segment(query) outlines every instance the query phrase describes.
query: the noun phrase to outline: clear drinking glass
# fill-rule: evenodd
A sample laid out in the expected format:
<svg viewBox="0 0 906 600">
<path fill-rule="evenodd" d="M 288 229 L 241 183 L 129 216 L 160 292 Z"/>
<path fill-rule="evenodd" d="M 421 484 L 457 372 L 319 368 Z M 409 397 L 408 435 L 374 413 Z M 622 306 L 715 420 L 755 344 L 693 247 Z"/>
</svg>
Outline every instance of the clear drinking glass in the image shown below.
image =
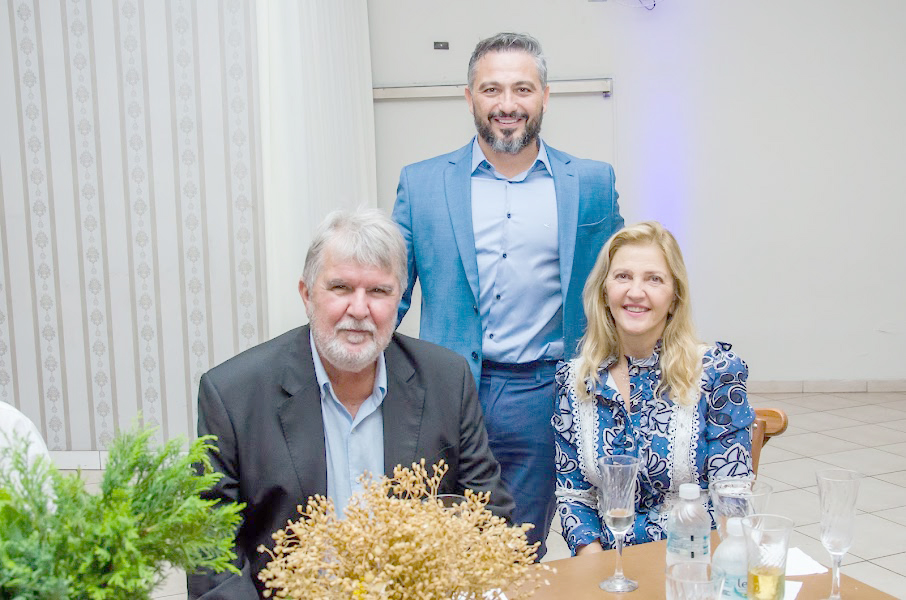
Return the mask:
<svg viewBox="0 0 906 600">
<path fill-rule="evenodd" d="M 666 600 L 716 600 L 721 597 L 724 581 L 721 577 L 715 577 L 710 565 L 696 562 L 691 563 L 684 562 L 671 565 L 666 571 Z"/>
<path fill-rule="evenodd" d="M 839 574 L 842 558 L 849 550 L 853 540 L 855 507 L 860 481 L 864 475 L 855 471 L 842 469 L 829 469 L 816 472 L 821 512 L 821 542 L 831 555 L 833 566 L 831 593 L 827 600 L 837 600 L 841 599 Z"/>
<path fill-rule="evenodd" d="M 793 520 L 779 515 L 754 514 L 742 520 L 746 541 L 748 570 L 747 593 L 749 599 L 760 600 L 783 600 L 785 591 L 785 571 L 789 540 L 793 526 Z"/>
<path fill-rule="evenodd" d="M 605 518 L 605 522 L 616 541 L 617 557 L 614 575 L 599 584 L 600 588 L 609 592 L 629 592 L 638 588 L 638 582 L 625 578 L 622 567 L 622 552 L 624 536 L 634 523 L 636 479 L 640 461 L 635 457 L 624 455 L 601 457 L 598 462 L 602 478 L 599 499 L 599 507 Z"/>
<path fill-rule="evenodd" d="M 758 513 L 766 513 L 769 501 L 773 488 L 769 484 L 758 481 L 751 477 L 725 477 L 712 480 L 709 485 L 709 493 L 713 508 L 719 536 L 722 540 L 726 535 L 726 520 L 732 517 L 743 518 Z"/>
</svg>

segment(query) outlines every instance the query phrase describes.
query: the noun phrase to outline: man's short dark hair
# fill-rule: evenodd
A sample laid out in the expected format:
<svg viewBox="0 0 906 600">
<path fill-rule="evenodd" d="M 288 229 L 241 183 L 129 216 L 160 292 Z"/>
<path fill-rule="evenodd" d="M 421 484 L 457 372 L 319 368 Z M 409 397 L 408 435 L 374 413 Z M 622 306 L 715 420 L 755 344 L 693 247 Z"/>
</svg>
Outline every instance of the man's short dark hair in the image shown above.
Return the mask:
<svg viewBox="0 0 906 600">
<path fill-rule="evenodd" d="M 535 59 L 542 88 L 547 87 L 547 66 L 540 42 L 535 38 L 527 34 L 503 32 L 481 41 L 476 46 L 470 58 L 468 70 L 468 80 L 469 88 L 472 89 L 475 79 L 478 61 L 488 53 L 495 52 L 521 51 L 527 53 Z"/>
</svg>

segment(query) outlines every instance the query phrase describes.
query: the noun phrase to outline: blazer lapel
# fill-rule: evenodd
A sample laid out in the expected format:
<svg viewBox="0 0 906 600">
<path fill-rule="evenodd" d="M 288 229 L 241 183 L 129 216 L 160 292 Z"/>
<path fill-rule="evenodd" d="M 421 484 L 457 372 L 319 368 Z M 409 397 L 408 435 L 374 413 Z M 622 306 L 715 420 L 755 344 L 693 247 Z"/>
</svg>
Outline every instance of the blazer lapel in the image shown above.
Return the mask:
<svg viewBox="0 0 906 600">
<path fill-rule="evenodd" d="M 569 157 L 550 147 L 546 146 L 554 180 L 558 218 L 558 238 L 561 288 L 563 299 L 567 297 L 572 271 L 578 222 L 579 202 L 579 180 L 576 170 Z"/>
<path fill-rule="evenodd" d="M 288 395 L 278 406 L 277 410 L 284 437 L 301 489 L 308 494 L 327 494 L 326 449 L 320 399 L 320 392 L 315 374 L 309 339 L 309 326 L 301 327 L 295 342 L 287 352 L 281 385 Z"/>
<path fill-rule="evenodd" d="M 388 476 L 392 476 L 393 470 L 397 465 L 408 467 L 416 460 L 424 408 L 425 390 L 412 381 L 415 371 L 407 356 L 398 348 L 395 336 L 385 352 L 388 380 L 388 390 L 382 405 L 384 436 L 384 455 L 385 471 Z"/>
<path fill-rule="evenodd" d="M 467 279 L 476 301 L 479 297 L 478 269 L 477 264 L 471 206 L 471 142 L 451 158 L 451 163 L 444 172 L 446 201 L 456 242 Z"/>
</svg>

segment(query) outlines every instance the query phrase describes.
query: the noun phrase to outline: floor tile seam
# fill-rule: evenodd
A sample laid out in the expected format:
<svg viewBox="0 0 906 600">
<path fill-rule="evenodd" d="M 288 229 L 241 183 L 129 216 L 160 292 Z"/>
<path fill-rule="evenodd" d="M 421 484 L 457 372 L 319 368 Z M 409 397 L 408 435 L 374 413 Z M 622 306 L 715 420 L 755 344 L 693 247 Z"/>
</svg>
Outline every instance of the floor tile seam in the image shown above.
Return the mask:
<svg viewBox="0 0 906 600">
<path fill-rule="evenodd" d="M 871 559 L 873 561 L 897 556 L 901 555 L 906 554 L 906 552 L 894 552 L 894 553 L 882 556 L 881 556 Z"/>
<path fill-rule="evenodd" d="M 804 459 L 815 460 L 816 462 L 820 462 L 827 465 L 831 468 L 842 468 L 835 465 L 826 462 L 815 457 L 802 456 L 799 458 L 787 459 L 782 461 L 778 461 L 769 464 L 775 465 L 780 464 L 786 462 L 790 462 L 796 460 L 800 460 Z M 809 484 L 810 486 L 817 485 L 817 483 Z M 824 456 L 823 454 L 818 456 Z M 792 483 L 788 485 L 793 485 Z"/>
<path fill-rule="evenodd" d="M 868 446 L 863 443 L 852 441 L 827 435 L 822 432 L 808 432 L 811 434 L 816 434 L 821 435 L 829 439 L 829 440 L 840 441 L 856 445 L 862 448 L 874 448 L 877 446 Z M 809 435 L 807 434 L 793 434 L 784 440 L 787 441 L 792 440 L 803 435 Z M 791 452 L 795 452 L 784 447 L 784 446 L 779 445 L 775 447 Z M 853 448 L 849 450 L 854 450 L 859 448 Z M 844 452 L 848 450 L 841 450 L 840 452 Z M 878 444 L 881 445 L 891 445 L 889 444 Z"/>
<path fill-rule="evenodd" d="M 793 404 L 800 407 L 807 408 L 811 408 L 811 404 L 817 399 L 827 397 L 824 395 L 813 395 L 807 396 L 803 395 L 802 397 L 798 398 L 773 399 L 769 398 L 759 397 L 760 400 L 781 402 L 786 403 Z M 851 407 L 863 406 L 869 403 L 861 402 L 858 404 L 851 404 Z M 850 403 L 851 399 L 835 397 L 836 400 L 846 401 L 846 402 Z M 805 400 L 809 401 L 805 404 L 800 404 L 798 403 Z M 812 410 L 833 410 L 831 409 L 816 409 L 812 408 Z M 899 401 L 893 401 L 889 403 L 894 403 Z"/>
<path fill-rule="evenodd" d="M 903 509 L 906 508 L 906 501 L 898 501 L 903 503 L 901 504 L 877 509 L 871 512 L 877 512 L 885 510 Z M 906 490 L 903 486 L 897 486 L 905 490 Z M 896 484 L 890 484 L 893 485 L 898 485 Z M 888 481 L 884 483 L 889 483 Z"/>
<path fill-rule="evenodd" d="M 834 416 L 850 419 L 859 423 L 863 425 L 881 425 L 881 422 L 877 421 L 865 421 L 860 419 L 856 417 L 839 415 L 831 415 Z M 851 425 L 852 428 L 859 425 Z M 900 418 L 895 420 L 901 420 Z"/>
<path fill-rule="evenodd" d="M 884 426 L 883 422 L 879 422 L 877 423 L 873 423 L 854 425 L 847 425 L 840 427 L 829 427 L 821 429 L 815 432 L 830 432 L 842 430 L 847 429 L 854 429 L 874 425 L 891 429 L 891 428 Z"/>
<path fill-rule="evenodd" d="M 889 427 L 883 422 L 878 422 L 880 423 L 875 423 L 878 425 L 885 428 L 885 429 L 889 429 L 895 431 L 903 431 L 902 429 L 898 429 L 894 427 Z M 898 419 L 895 421 L 899 421 L 903 419 Z"/>
<path fill-rule="evenodd" d="M 811 455 L 801 455 L 801 458 L 817 459 L 817 457 L 824 456 L 829 453 L 818 453 Z M 855 451 L 865 449 L 873 449 L 865 446 L 858 448 L 853 448 L 849 450 L 845 450 L 840 452 Z M 833 468 L 842 469 L 846 467 L 839 467 L 841 466 L 832 465 Z M 772 464 L 777 464 L 775 463 L 769 463 Z M 790 460 L 795 460 L 794 458 Z"/>
<path fill-rule="evenodd" d="M 904 395 L 906 392 L 902 392 L 898 391 L 894 392 L 856 392 L 835 391 L 831 392 L 803 392 L 803 394 L 808 393 L 815 395 L 817 394 L 831 396 L 846 399 L 846 396 L 841 396 L 842 393 L 850 396 L 858 394 L 861 394 L 872 397 L 876 397 L 882 395 L 886 396 L 891 395 Z"/>
<path fill-rule="evenodd" d="M 868 406 L 881 406 L 880 404 L 860 403 L 856 404 L 848 402 L 846 406 L 840 406 L 830 407 L 826 406 L 820 407 L 815 407 L 814 402 L 802 403 L 797 403 L 797 400 L 784 400 L 783 402 L 797 407 L 806 409 L 812 413 L 827 412 L 837 410 L 846 410 L 856 408 L 860 408 Z M 901 410 L 893 407 L 885 407 L 894 410 Z M 799 414 L 808 414 L 806 413 L 796 413 Z"/>
<path fill-rule="evenodd" d="M 874 565 L 891 573 L 897 575 L 901 577 L 906 577 L 906 573 L 902 573 L 891 569 L 875 562 L 879 558 L 884 558 L 882 557 L 876 557 L 878 558 L 869 559 L 864 562 L 869 562 Z M 856 562 L 851 564 L 857 564 Z"/>
<path fill-rule="evenodd" d="M 872 449 L 887 454 L 892 457 L 905 458 L 901 455 L 881 450 L 875 447 L 864 447 L 861 449 Z M 848 452 L 858 451 L 858 449 L 853 449 L 851 450 L 846 450 L 835 452 L 827 453 L 824 455 L 842 454 Z M 901 471 L 906 469 L 900 468 L 895 471 Z M 879 474 L 885 474 L 883 473 L 876 473 L 871 475 L 873 476 Z"/>
<path fill-rule="evenodd" d="M 834 438 L 861 446 L 861 448 L 857 448 L 852 450 L 861 449 L 878 449 L 884 452 L 898 456 L 904 456 L 895 453 L 884 450 L 881 450 L 881 446 L 890 445 L 894 444 L 888 444 L 880 443 L 876 445 L 867 445 L 864 443 L 857 442 L 853 442 L 849 440 L 844 440 L 841 438 Z M 899 441 L 895 443 L 900 443 Z"/>
<path fill-rule="evenodd" d="M 898 469 L 894 471 L 887 473 L 879 473 L 868 476 L 873 479 L 877 479 L 880 481 L 906 489 L 906 486 L 880 479 L 880 476 L 901 473 L 906 472 L 906 468 L 903 469 Z"/>
<path fill-rule="evenodd" d="M 875 404 L 884 402 L 884 400 L 878 400 L 878 402 L 871 402 L 871 399 L 862 397 L 858 398 L 849 397 L 839 395 L 849 393 L 847 392 L 838 392 L 834 393 L 826 392 L 828 393 L 814 394 L 813 397 L 815 396 L 837 400 L 855 403 L 859 403 L 859 405 Z M 895 402 L 898 400 L 887 400 L 887 402 Z"/>
<path fill-rule="evenodd" d="M 840 411 L 850 411 L 861 408 L 874 407 L 878 408 L 885 412 L 894 413 L 884 418 L 884 420 L 888 420 L 897 421 L 906 419 L 906 411 L 887 407 L 883 407 L 877 404 L 871 404 L 869 405 L 865 405 L 853 407 L 830 409 L 821 412 L 827 412 L 832 413 Z M 844 417 L 847 418 L 852 418 L 858 420 L 858 417 Z"/>
<path fill-rule="evenodd" d="M 891 507 L 889 508 L 885 508 L 865 514 L 871 514 L 871 515 L 886 521 L 893 524 L 898 525 L 902 527 L 906 527 L 902 522 L 895 521 L 877 513 L 882 512 L 888 510 L 893 510 L 897 508 L 903 508 L 901 507 Z"/>
<path fill-rule="evenodd" d="M 808 433 L 816 433 L 835 439 L 857 444 L 865 445 L 865 443 L 853 441 L 850 439 L 835 436 L 833 432 L 837 432 L 858 427 L 862 427 L 865 425 L 861 425 L 857 426 L 829 429 L 818 430 Z M 903 442 L 893 442 L 891 443 L 880 443 L 877 445 L 891 445 Z M 894 429 L 885 427 L 886 430 L 898 431 Z M 795 437 L 803 434 L 794 434 L 790 437 Z M 871 436 L 871 434 L 867 434 L 865 435 Z"/>
<path fill-rule="evenodd" d="M 816 431 L 807 431 L 802 433 L 795 433 L 788 435 L 783 434 L 779 437 L 777 441 L 784 440 L 784 441 L 796 438 L 801 436 L 811 434 L 820 433 Z M 781 445 L 776 445 L 775 447 L 783 449 Z M 763 448 L 767 446 L 763 445 Z"/>
<path fill-rule="evenodd" d="M 784 457 L 781 459 L 775 460 L 770 463 L 766 462 L 762 464 L 778 464 L 782 462 L 787 462 L 795 460 L 799 460 L 812 458 L 811 456 L 800 453 L 802 452 L 797 452 L 784 448 L 780 448 L 778 445 L 778 448 L 789 454 L 794 455 L 789 457 Z"/>
</svg>

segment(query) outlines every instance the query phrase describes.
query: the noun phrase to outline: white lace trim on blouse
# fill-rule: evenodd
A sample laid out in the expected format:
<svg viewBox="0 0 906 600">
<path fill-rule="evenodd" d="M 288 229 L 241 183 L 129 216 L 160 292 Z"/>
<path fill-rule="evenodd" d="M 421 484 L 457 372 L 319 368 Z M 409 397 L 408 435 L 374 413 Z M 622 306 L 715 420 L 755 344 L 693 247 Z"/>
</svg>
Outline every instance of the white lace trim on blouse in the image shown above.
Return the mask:
<svg viewBox="0 0 906 600">
<path fill-rule="evenodd" d="M 600 436 L 596 407 L 597 400 L 593 397 L 587 401 L 579 400 L 576 391 L 575 369 L 570 368 L 568 378 L 568 389 L 575 399 L 573 403 L 573 419 L 576 430 L 578 462 L 581 471 L 586 480 L 596 489 L 600 489 L 603 483 L 597 462 L 598 456 L 597 440 Z"/>
<path fill-rule="evenodd" d="M 694 405 L 685 406 L 674 403 L 668 431 L 668 469 L 671 492 L 677 492 L 681 483 L 691 483 L 699 481 L 695 461 L 698 439 L 697 433 L 699 422 L 698 406 Z"/>
</svg>

